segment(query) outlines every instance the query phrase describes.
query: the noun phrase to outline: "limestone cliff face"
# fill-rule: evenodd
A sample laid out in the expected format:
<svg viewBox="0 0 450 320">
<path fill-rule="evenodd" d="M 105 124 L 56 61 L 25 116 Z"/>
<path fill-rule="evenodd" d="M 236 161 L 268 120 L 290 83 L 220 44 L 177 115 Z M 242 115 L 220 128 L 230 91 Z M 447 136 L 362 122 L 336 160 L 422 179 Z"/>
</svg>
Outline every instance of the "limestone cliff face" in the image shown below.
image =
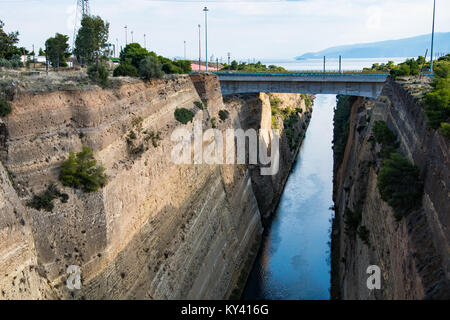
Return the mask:
<svg viewBox="0 0 450 320">
<path fill-rule="evenodd" d="M 446 299 L 450 297 L 449 233 L 450 191 L 450 142 L 438 132 L 427 128 L 422 104 L 411 95 L 399 83 L 388 80 L 379 99 L 358 99 L 353 105 L 350 118 L 350 131 L 343 161 L 335 173 L 335 217 L 332 236 L 332 298 L 351 299 Z M 372 129 L 375 120 L 383 120 L 397 136 L 400 143 L 400 152 L 420 168 L 421 176 L 424 182 L 424 193 L 420 210 L 412 212 L 398 223 L 395 219 L 391 207 L 381 199 L 377 186 L 377 178 L 381 165 L 381 159 L 377 156 L 378 150 L 374 147 Z M 346 208 L 356 210 L 357 205 L 362 208 L 362 223 L 369 231 L 369 246 L 363 243 L 359 237 L 352 238 L 345 234 L 344 213 Z M 382 269 L 382 290 L 368 290 L 366 283 L 368 276 L 365 271 L 369 265 L 377 265 Z"/>
<path fill-rule="evenodd" d="M 298 94 L 293 94 L 273 93 L 269 94 L 262 93 L 258 94 L 239 95 L 228 98 L 226 105 L 240 109 L 240 123 L 243 129 L 261 129 L 265 130 L 278 129 L 280 136 L 280 142 L 279 151 L 280 155 L 279 164 L 279 171 L 274 175 L 261 176 L 260 172 L 260 166 L 249 166 L 253 187 L 258 204 L 260 212 L 263 218 L 268 218 L 274 214 L 280 200 L 283 190 L 301 146 L 308 126 L 311 118 L 312 106 L 307 106 L 304 95 Z M 295 112 L 299 119 L 292 124 L 289 124 L 281 119 L 277 119 L 273 117 L 270 98 L 279 100 L 279 110 L 297 110 L 302 109 L 301 113 Z M 287 131 L 292 131 L 292 140 L 290 143 Z M 262 137 L 265 141 L 269 141 L 270 137 Z M 273 128 L 273 122 L 276 124 L 277 128 Z"/>
<path fill-rule="evenodd" d="M 129 81 L 114 89 L 104 90 L 98 88 L 35 92 L 20 90 L 12 102 L 13 112 L 0 123 L 1 191 L 2 203 L 0 219 L 0 271 L 9 274 L 1 283 L 5 293 L 1 298 L 82 299 L 220 299 L 229 297 L 246 275 L 245 265 L 252 261 L 258 247 L 262 230 L 261 217 L 252 179 L 252 173 L 246 165 L 177 165 L 171 161 L 171 152 L 177 143 L 171 140 L 172 131 L 179 128 L 193 130 L 194 123 L 183 125 L 174 118 L 175 108 L 186 108 L 195 112 L 195 120 L 201 121 L 204 130 L 212 127 L 211 118 L 219 119 L 218 111 L 225 109 L 229 111 L 229 119 L 217 122 L 218 129 L 243 128 L 252 119 L 256 129 L 270 124 L 270 109 L 252 113 L 242 105 L 224 106 L 218 80 L 215 76 L 193 75 L 168 78 L 151 82 Z M 91 147 L 97 160 L 106 168 L 109 183 L 98 192 L 86 194 L 60 185 L 58 179 L 60 165 L 68 156 L 69 150 L 80 151 L 82 144 Z M 55 199 L 53 212 L 38 211 L 25 205 L 32 195 L 43 191 L 52 182 L 70 196 L 67 204 Z M 160 132 L 160 138 L 155 145 L 147 141 L 138 153 L 130 152 L 129 136 L 132 131 L 139 137 L 149 132 Z M 66 288 L 67 268 L 71 265 L 81 266 L 82 290 L 70 291 Z M 196 101 L 203 101 L 208 107 L 201 109 L 195 106 Z M 14 185 L 8 180 L 7 170 L 14 179 Z"/>
</svg>

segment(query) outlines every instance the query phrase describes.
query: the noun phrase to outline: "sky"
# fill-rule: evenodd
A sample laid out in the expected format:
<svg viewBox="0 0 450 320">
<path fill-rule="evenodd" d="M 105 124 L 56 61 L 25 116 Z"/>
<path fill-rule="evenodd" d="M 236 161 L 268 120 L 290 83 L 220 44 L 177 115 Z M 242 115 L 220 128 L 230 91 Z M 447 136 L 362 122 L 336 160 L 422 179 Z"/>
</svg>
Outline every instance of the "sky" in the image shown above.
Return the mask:
<svg viewBox="0 0 450 320">
<path fill-rule="evenodd" d="M 198 59 L 199 35 L 198 24 L 201 24 L 202 57 L 205 52 L 205 16 L 202 8 L 208 6 L 208 56 L 226 59 L 228 51 L 232 59 L 241 60 L 291 59 L 304 53 L 318 51 L 332 46 L 403 38 L 431 33 L 433 0 L 217 0 L 213 1 L 187 0 L 89 0 L 92 15 L 99 15 L 110 23 L 110 42 L 124 47 L 125 41 L 125 25 L 128 25 L 128 42 L 131 42 L 131 31 L 133 31 L 133 40 L 144 45 L 145 33 L 147 48 L 167 57 L 183 57 L 185 40 L 187 58 Z M 0 18 L 5 24 L 4 29 L 8 32 L 17 30 L 20 34 L 20 45 L 31 50 L 33 43 L 37 49 L 44 46 L 45 40 L 57 32 L 73 36 L 76 17 L 77 0 L 0 0 Z M 436 32 L 450 32 L 450 0 L 437 0 Z"/>
</svg>

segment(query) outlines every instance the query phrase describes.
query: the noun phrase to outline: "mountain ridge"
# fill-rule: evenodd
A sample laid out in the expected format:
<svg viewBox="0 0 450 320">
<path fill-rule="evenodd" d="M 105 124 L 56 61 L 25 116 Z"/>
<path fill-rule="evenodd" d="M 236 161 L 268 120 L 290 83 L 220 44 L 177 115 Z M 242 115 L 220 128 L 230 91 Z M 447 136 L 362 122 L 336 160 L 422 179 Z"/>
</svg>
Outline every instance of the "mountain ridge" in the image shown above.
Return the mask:
<svg viewBox="0 0 450 320">
<path fill-rule="evenodd" d="M 338 46 L 331 47 L 317 52 L 310 52 L 296 57 L 296 60 L 319 58 L 326 56 L 330 57 L 342 55 L 347 58 L 373 58 L 396 57 L 415 57 L 420 55 L 424 55 L 427 48 L 430 48 L 431 42 L 431 34 L 426 34 L 418 36 L 393 40 L 388 40 L 376 42 L 355 44 Z M 442 32 L 438 33 L 435 33 L 435 53 L 446 53 L 450 52 L 450 32 Z"/>
</svg>

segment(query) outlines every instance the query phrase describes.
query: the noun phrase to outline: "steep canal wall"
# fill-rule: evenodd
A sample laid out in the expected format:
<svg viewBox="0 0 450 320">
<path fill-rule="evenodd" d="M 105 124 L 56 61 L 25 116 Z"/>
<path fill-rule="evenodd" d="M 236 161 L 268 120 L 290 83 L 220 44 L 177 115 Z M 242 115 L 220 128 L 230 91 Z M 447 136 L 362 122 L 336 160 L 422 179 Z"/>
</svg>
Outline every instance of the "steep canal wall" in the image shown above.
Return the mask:
<svg viewBox="0 0 450 320">
<path fill-rule="evenodd" d="M 427 128 L 422 102 L 412 94 L 410 82 L 395 82 L 389 79 L 385 85 L 381 96 L 377 100 L 359 98 L 349 99 L 346 119 L 337 119 L 340 124 L 335 135 L 335 171 L 334 188 L 335 216 L 332 233 L 332 299 L 450 299 L 450 293 L 450 240 L 450 141 L 438 131 Z M 419 180 L 423 185 L 423 190 L 417 198 L 419 202 L 418 206 L 408 211 L 402 219 L 396 219 L 394 210 L 380 195 L 380 172 L 383 167 L 383 147 L 378 141 L 374 128 L 381 120 L 397 138 L 396 150 L 418 168 Z M 367 285 L 367 268 L 373 264 L 381 269 L 381 289 L 370 290 Z M 336 113 L 342 117 L 347 112 L 341 109 Z M 410 184 L 405 186 L 405 190 L 409 189 Z"/>
</svg>

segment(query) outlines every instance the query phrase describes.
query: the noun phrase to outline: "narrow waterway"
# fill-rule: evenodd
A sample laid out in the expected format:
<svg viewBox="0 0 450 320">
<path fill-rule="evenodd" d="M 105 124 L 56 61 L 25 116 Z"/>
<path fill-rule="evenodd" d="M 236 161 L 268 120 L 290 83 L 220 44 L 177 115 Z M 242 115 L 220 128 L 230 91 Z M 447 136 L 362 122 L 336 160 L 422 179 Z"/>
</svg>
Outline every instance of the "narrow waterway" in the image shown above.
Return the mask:
<svg viewBox="0 0 450 320">
<path fill-rule="evenodd" d="M 318 95 L 315 101 L 313 115 L 297 160 L 283 193 L 278 210 L 270 225 L 266 230 L 261 249 L 249 278 L 243 295 L 243 299 L 318 300 L 324 300 L 329 299 L 330 277 L 330 249 L 329 244 L 332 212 L 330 208 L 333 204 L 332 198 L 333 156 L 332 146 L 333 126 L 333 110 L 336 104 L 336 95 Z"/>
</svg>

